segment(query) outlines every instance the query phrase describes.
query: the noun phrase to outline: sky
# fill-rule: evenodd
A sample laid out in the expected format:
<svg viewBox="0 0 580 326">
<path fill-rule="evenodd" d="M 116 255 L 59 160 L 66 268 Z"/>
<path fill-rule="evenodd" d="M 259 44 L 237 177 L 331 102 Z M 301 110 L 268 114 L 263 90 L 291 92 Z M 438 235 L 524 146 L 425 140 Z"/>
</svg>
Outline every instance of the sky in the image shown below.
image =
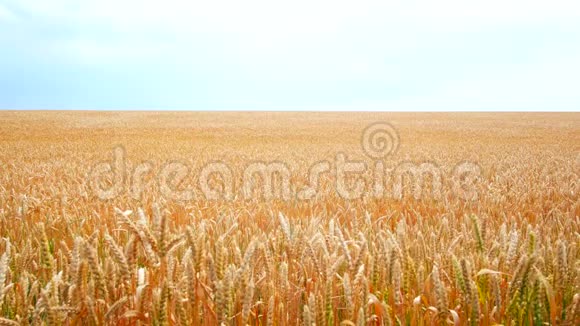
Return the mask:
<svg viewBox="0 0 580 326">
<path fill-rule="evenodd" d="M 233 1 L 157 0 L 0 0 L 0 109 L 179 110 L 334 110 L 444 111 L 483 110 L 578 111 L 580 107 L 580 0 L 494 0 L 478 1 L 456 0 L 347 1 L 335 0 L 295 0 L 291 1 L 257 0 Z"/>
</svg>

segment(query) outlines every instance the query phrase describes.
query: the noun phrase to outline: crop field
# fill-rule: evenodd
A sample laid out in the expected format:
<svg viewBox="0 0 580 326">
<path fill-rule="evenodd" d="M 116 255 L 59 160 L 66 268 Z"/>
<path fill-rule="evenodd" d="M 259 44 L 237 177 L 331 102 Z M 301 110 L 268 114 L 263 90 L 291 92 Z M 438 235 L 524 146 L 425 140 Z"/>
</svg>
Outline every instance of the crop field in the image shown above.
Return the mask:
<svg viewBox="0 0 580 326">
<path fill-rule="evenodd" d="M 398 113 L 94 112 L 2 111 L 0 119 L 0 325 L 530 325 L 580 325 L 580 115 L 576 113 Z"/>
</svg>

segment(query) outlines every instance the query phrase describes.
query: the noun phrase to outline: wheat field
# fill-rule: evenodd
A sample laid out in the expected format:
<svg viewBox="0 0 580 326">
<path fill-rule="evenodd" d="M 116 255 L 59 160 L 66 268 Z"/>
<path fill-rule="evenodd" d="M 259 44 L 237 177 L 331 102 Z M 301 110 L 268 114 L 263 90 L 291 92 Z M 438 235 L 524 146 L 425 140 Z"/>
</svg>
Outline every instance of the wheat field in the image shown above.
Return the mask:
<svg viewBox="0 0 580 326">
<path fill-rule="evenodd" d="M 496 325 L 580 325 L 580 114 L 534 113 L 414 113 L 74 112 L 2 112 L 0 119 L 0 325 Z M 249 194 L 242 191 L 248 164 L 277 162 L 290 170 L 287 199 L 279 189 L 269 197 L 259 192 L 265 180 L 256 179 Z M 361 135 L 367 126 L 383 121 L 397 129 L 398 148 L 379 162 L 361 147 Z M 198 184 L 205 165 L 220 161 L 231 173 L 231 197 L 208 198 Z M 341 155 L 365 165 L 366 171 L 345 177 L 349 187 L 362 182 L 364 195 L 347 199 L 337 191 L 336 159 Z M 311 167 L 328 160 L 331 169 L 319 177 L 316 195 L 305 199 L 296 195 L 309 181 Z M 426 177 L 419 188 L 414 188 L 413 173 L 396 178 L 399 167 L 424 165 L 437 173 Z M 226 194 L 227 184 L 216 172 L 207 178 L 210 187 Z M 476 176 L 466 181 L 456 176 L 457 167 L 467 162 Z M 97 190 L 115 188 L 105 199 Z M 123 173 L 114 172 L 120 154 Z M 95 179 L 96 168 L 111 165 Z M 457 185 L 470 187 L 467 198 Z M 274 175 L 271 182 L 283 181 L 283 175 Z M 379 184 L 372 182 L 378 174 L 384 177 Z"/>
</svg>

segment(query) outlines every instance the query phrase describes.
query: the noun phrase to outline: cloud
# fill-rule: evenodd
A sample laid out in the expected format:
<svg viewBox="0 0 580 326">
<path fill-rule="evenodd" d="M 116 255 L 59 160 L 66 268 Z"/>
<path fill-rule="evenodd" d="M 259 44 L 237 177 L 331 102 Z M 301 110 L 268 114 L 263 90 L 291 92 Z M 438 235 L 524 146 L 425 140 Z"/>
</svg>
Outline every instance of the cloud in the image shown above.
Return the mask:
<svg viewBox="0 0 580 326">
<path fill-rule="evenodd" d="M 114 30 L 127 32 L 153 28 L 179 33 L 221 31 L 226 32 L 267 34 L 271 32 L 282 34 L 293 34 L 330 33 L 338 29 L 365 23 L 382 26 L 417 25 L 443 28 L 460 25 L 469 26 L 487 26 L 501 24 L 511 24 L 557 22 L 562 19 L 578 18 L 580 14 L 580 4 L 573 0 L 555 0 L 551 1 L 535 0 L 490 0 L 483 2 L 468 2 L 460 0 L 405 0 L 391 1 L 375 0 L 367 1 L 323 0 L 319 1 L 299 0 L 288 2 L 275 2 L 264 0 L 232 1 L 221 0 L 209 1 L 168 0 L 164 1 L 150 0 L 127 0 L 123 1 L 109 0 L 7 0 L 11 5 L 27 13 L 32 17 L 40 17 L 78 24 L 107 26 Z"/>
<path fill-rule="evenodd" d="M 128 84 L 137 71 L 151 77 L 144 82 L 149 89 L 160 89 L 162 98 L 175 98 L 175 102 L 232 108 L 239 104 L 250 110 L 252 102 L 264 109 L 275 107 L 392 109 L 437 107 L 442 109 L 492 107 L 547 107 L 549 102 L 570 108 L 580 103 L 571 86 L 579 81 L 570 71 L 579 71 L 573 58 L 580 56 L 580 45 L 575 45 L 580 37 L 580 2 L 564 0 L 545 1 L 531 0 L 468 2 L 460 0 L 348 1 L 337 0 L 276 2 L 265 0 L 232 1 L 142 0 L 0 0 L 0 24 L 14 18 L 11 28 L 0 28 L 0 47 L 10 50 L 2 54 L 4 65 L 16 70 L 34 65 L 48 75 L 64 69 L 88 84 L 92 75 L 83 75 L 90 71 L 98 71 L 100 81 L 116 82 L 119 75 L 127 76 L 123 83 Z M 191 100 L 186 90 L 191 84 L 204 89 Z M 58 83 L 76 83 L 64 74 Z M 156 74 L 163 74 L 163 82 L 157 82 Z"/>
<path fill-rule="evenodd" d="M 0 2 L 0 22 L 14 22 L 18 20 L 18 17 L 10 10 L 7 7 L 3 6 Z"/>
<path fill-rule="evenodd" d="M 157 44 L 149 44 L 145 42 L 138 42 L 100 41 L 88 38 L 76 38 L 51 43 L 50 51 L 55 57 L 59 57 L 69 61 L 69 63 L 76 63 L 84 65 L 102 65 L 124 63 L 130 62 L 134 64 L 144 63 L 158 57 L 163 53 L 164 49 Z"/>
<path fill-rule="evenodd" d="M 405 44 L 404 39 L 426 30 L 433 32 L 440 31 L 451 32 L 477 30 L 502 26 L 512 26 L 536 24 L 557 24 L 580 17 L 580 2 L 569 0 L 542 1 L 538 0 L 490 0 L 483 2 L 468 2 L 460 0 L 401 0 L 395 1 L 373 0 L 367 1 L 323 0 L 319 1 L 299 0 L 288 2 L 274 2 L 266 0 L 231 1 L 224 0 L 204 1 L 172 0 L 161 1 L 155 0 L 5 0 L 13 7 L 24 13 L 30 20 L 47 22 L 52 25 L 62 25 L 82 34 L 97 30 L 106 31 L 116 38 L 139 38 L 146 34 L 150 41 L 173 39 L 185 42 L 195 40 L 202 34 L 209 35 L 257 52 L 303 44 L 309 45 L 320 40 L 354 33 L 364 37 L 363 33 L 379 34 L 384 32 L 392 39 L 395 33 L 401 35 L 393 46 L 398 47 Z"/>
</svg>

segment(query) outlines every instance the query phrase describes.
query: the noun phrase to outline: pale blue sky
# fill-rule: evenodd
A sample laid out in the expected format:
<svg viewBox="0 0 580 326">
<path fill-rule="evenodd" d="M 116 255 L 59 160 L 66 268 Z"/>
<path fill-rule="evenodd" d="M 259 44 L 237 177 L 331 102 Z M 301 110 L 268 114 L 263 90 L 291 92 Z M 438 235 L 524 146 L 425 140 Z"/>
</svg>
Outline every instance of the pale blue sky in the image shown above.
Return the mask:
<svg viewBox="0 0 580 326">
<path fill-rule="evenodd" d="M 298 0 L 281 2 L 270 0 L 257 1 L 115 0 L 0 0 L 0 109 L 139 109 L 250 110 L 580 110 L 580 1 L 493 0 L 381 1 Z"/>
</svg>

